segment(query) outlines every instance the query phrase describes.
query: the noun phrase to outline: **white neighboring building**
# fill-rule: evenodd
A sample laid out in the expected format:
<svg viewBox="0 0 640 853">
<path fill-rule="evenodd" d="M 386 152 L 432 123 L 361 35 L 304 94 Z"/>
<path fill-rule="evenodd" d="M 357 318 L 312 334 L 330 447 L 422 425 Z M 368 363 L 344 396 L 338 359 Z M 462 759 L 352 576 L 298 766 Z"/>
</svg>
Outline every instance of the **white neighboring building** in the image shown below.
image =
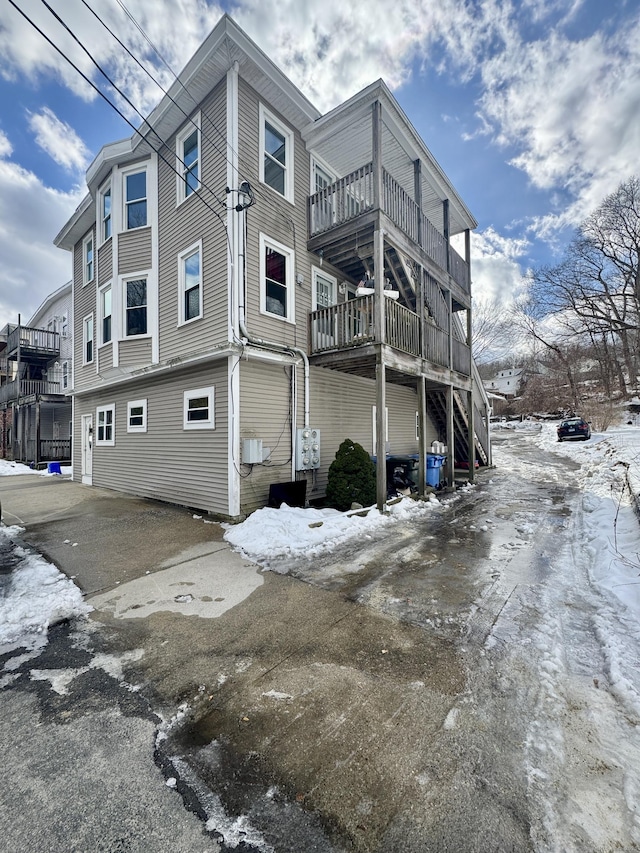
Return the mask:
<svg viewBox="0 0 640 853">
<path fill-rule="evenodd" d="M 490 393 L 494 393 L 502 395 L 506 397 L 514 397 L 519 395 L 522 384 L 525 378 L 525 369 L 512 367 L 500 371 L 492 378 L 484 382 L 485 390 Z"/>
</svg>

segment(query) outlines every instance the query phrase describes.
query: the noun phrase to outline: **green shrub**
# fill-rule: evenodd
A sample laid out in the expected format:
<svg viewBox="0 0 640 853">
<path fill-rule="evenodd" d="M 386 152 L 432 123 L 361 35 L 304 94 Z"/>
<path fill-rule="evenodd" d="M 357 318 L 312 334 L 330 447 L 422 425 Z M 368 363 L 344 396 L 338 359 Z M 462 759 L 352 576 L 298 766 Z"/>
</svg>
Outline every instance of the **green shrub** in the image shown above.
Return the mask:
<svg viewBox="0 0 640 853">
<path fill-rule="evenodd" d="M 345 439 L 340 446 L 329 469 L 326 496 L 329 505 L 341 511 L 348 510 L 354 501 L 364 506 L 369 506 L 376 502 L 376 478 L 374 465 L 368 454 L 361 445 L 349 439 Z"/>
</svg>

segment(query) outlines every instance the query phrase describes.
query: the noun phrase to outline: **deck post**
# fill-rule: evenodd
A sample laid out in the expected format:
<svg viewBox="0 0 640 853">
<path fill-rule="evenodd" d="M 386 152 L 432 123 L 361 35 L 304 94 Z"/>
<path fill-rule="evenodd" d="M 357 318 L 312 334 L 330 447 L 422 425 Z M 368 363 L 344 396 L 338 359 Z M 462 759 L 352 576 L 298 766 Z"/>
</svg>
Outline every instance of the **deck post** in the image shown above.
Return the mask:
<svg viewBox="0 0 640 853">
<path fill-rule="evenodd" d="M 386 379 L 385 365 L 382 350 L 379 346 L 377 355 L 376 370 L 376 458 L 376 501 L 378 510 L 382 513 L 386 511 L 387 491 L 386 460 Z"/>
<path fill-rule="evenodd" d="M 469 483 L 475 483 L 475 438 L 474 415 L 473 388 L 473 377 L 471 377 L 471 388 L 467 393 L 467 437 L 468 449 L 469 477 Z"/>
<path fill-rule="evenodd" d="M 447 272 L 450 272 L 451 261 L 450 254 L 450 221 L 449 200 L 445 199 L 443 202 L 443 229 L 445 241 L 446 255 L 446 268 Z"/>
<path fill-rule="evenodd" d="M 41 403 L 39 399 L 36 399 L 35 410 L 35 446 L 34 461 L 36 468 L 40 460 L 40 446 L 41 424 Z"/>
<path fill-rule="evenodd" d="M 426 491 L 426 455 L 427 451 L 426 436 L 426 424 L 427 420 L 426 403 L 426 379 L 424 375 L 421 375 L 418 380 L 418 424 L 419 440 L 418 444 L 419 450 L 418 473 L 419 483 L 419 496 L 424 498 Z"/>
<path fill-rule="evenodd" d="M 417 241 L 419 246 L 423 247 L 423 227 L 422 196 L 422 180 L 421 161 L 419 158 L 414 161 L 414 191 L 415 201 L 418 208 L 417 237 Z"/>
<path fill-rule="evenodd" d="M 447 474 L 447 482 L 450 489 L 455 488 L 455 444 L 454 421 L 454 389 L 452 383 L 446 386 L 446 430 L 447 462 L 446 466 Z"/>
<path fill-rule="evenodd" d="M 372 145 L 374 209 L 378 210 L 382 208 L 383 204 L 382 175 L 382 117 L 381 113 L 382 107 L 380 101 L 375 101 L 372 107 Z"/>
</svg>

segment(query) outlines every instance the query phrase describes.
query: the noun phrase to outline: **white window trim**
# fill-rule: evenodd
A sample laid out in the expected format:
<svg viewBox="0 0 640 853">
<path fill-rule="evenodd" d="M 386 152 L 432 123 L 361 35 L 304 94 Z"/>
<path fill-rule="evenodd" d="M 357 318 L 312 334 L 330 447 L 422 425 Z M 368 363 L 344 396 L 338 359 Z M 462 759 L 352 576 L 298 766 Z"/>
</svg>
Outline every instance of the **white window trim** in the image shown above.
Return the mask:
<svg viewBox="0 0 640 853">
<path fill-rule="evenodd" d="M 150 271 L 135 273 L 120 277 L 120 288 L 122 311 L 122 317 L 121 336 L 119 340 L 123 341 L 140 340 L 152 337 L 150 330 L 151 326 L 150 303 Z M 142 334 L 134 335 L 127 335 L 127 284 L 133 281 L 140 280 L 145 278 L 146 286 L 147 332 Z M 113 325 L 113 312 L 112 315 L 112 340 L 114 340 Z M 112 313 L 114 308 L 113 295 L 112 296 Z"/>
<path fill-rule="evenodd" d="M 209 386 L 204 388 L 188 390 L 184 392 L 183 403 L 183 429 L 188 430 L 215 429 L 215 386 Z M 188 403 L 191 399 L 204 396 L 208 397 L 209 418 L 207 420 L 193 421 L 188 421 L 187 417 L 188 413 Z"/>
<path fill-rule="evenodd" d="M 147 433 L 147 399 L 141 399 L 139 400 L 129 401 L 127 404 L 127 433 Z M 131 425 L 131 416 L 133 407 L 142 407 L 142 419 L 143 423 L 140 425 Z"/>
<path fill-rule="evenodd" d="M 295 255 L 292 249 L 261 233 L 260 238 L 260 313 L 274 319 L 289 323 L 295 324 L 295 294 L 294 283 Z M 265 250 L 268 246 L 286 257 L 286 264 L 287 310 L 287 315 L 283 316 L 267 311 L 266 304 L 266 277 Z"/>
<path fill-rule="evenodd" d="M 152 219 L 150 205 L 150 176 L 149 163 L 140 163 L 120 171 L 122 205 L 121 216 L 122 231 L 126 233 L 150 227 Z M 146 212 L 146 225 L 127 228 L 127 199 L 126 186 L 127 176 L 143 172 L 144 171 L 146 175 L 146 194 L 145 199 L 147 207 Z M 113 232 L 113 191 L 112 193 L 112 234 Z"/>
<path fill-rule="evenodd" d="M 337 304 L 337 299 L 338 289 L 337 278 L 314 266 L 312 269 L 312 310 L 317 310 L 319 306 L 317 302 L 317 278 L 320 277 L 325 279 L 331 282 L 333 291 L 333 300 L 332 305 Z"/>
<path fill-rule="evenodd" d="M 93 233 L 86 235 L 82 242 L 83 286 L 85 286 L 95 280 L 95 272 L 96 250 Z M 90 278 L 87 273 L 87 250 L 89 243 L 91 243 L 92 251 L 92 260 L 91 264 L 92 270 Z"/>
<path fill-rule="evenodd" d="M 316 165 L 320 168 L 332 178 L 331 184 L 338 180 L 338 176 L 335 171 L 323 160 L 317 154 L 312 154 L 311 157 L 310 182 L 310 195 L 314 195 L 317 191 L 315 182 L 316 172 Z"/>
<path fill-rule="evenodd" d="M 68 336 L 69 323 L 68 316 L 68 312 L 64 312 L 62 316 L 61 323 L 61 338 L 67 338 Z"/>
<path fill-rule="evenodd" d="M 116 431 L 115 408 L 115 404 L 113 403 L 107 405 L 96 407 L 96 414 L 95 441 L 96 446 L 115 446 Z M 111 410 L 112 416 L 112 439 L 99 438 L 100 430 L 100 415 L 103 411 L 105 413 Z M 105 418 L 105 430 L 106 428 L 106 416 Z"/>
<path fill-rule="evenodd" d="M 111 177 L 101 188 L 99 188 L 97 195 L 96 218 L 97 244 L 100 246 L 112 239 L 114 231 L 114 196 L 111 183 Z M 110 215 L 111 229 L 111 233 L 108 238 L 104 238 L 103 198 L 108 191 L 111 191 L 111 211 Z"/>
<path fill-rule="evenodd" d="M 178 312 L 178 325 L 187 325 L 203 317 L 203 261 L 202 240 L 200 240 L 178 254 L 178 297 L 179 301 Z M 199 254 L 200 260 L 199 306 L 199 313 L 194 317 L 185 320 L 185 306 L 184 301 L 186 286 L 186 282 L 184 262 L 188 257 L 196 253 L 196 250 Z"/>
<path fill-rule="evenodd" d="M 88 365 L 93 363 L 95 358 L 95 331 L 94 314 L 92 313 L 83 317 L 82 334 L 82 361 L 83 365 Z M 92 358 L 89 360 L 86 359 L 86 355 L 88 339 L 86 333 L 87 321 L 91 321 L 92 339 L 91 337 L 92 345 Z"/>
<path fill-rule="evenodd" d="M 70 370 L 69 369 L 69 361 L 65 359 L 62 363 L 61 368 L 60 381 L 62 390 L 67 390 L 69 387 Z M 66 376 L 65 373 L 65 367 L 66 369 Z"/>
<path fill-rule="evenodd" d="M 260 103 L 259 108 L 259 181 L 279 196 L 294 204 L 295 137 L 293 131 Z M 284 166 L 285 176 L 284 195 L 265 182 L 264 166 L 265 148 L 265 121 L 267 121 L 285 137 L 285 162 Z"/>
<path fill-rule="evenodd" d="M 176 176 L 176 189 L 177 207 L 197 194 L 202 185 L 202 154 L 201 131 L 201 113 L 194 115 L 177 135 L 176 140 L 176 170 L 178 174 Z M 198 148 L 198 186 L 188 196 L 186 192 L 186 183 L 184 179 L 185 168 L 183 158 L 183 145 L 185 140 L 192 135 L 194 130 L 197 130 Z"/>
<path fill-rule="evenodd" d="M 101 286 L 98 291 L 98 336 L 99 342 L 98 346 L 102 347 L 113 342 L 114 338 L 114 293 L 112 280 L 111 281 Z M 103 328 L 102 303 L 104 290 L 111 289 L 111 337 L 109 341 L 103 341 Z"/>
</svg>

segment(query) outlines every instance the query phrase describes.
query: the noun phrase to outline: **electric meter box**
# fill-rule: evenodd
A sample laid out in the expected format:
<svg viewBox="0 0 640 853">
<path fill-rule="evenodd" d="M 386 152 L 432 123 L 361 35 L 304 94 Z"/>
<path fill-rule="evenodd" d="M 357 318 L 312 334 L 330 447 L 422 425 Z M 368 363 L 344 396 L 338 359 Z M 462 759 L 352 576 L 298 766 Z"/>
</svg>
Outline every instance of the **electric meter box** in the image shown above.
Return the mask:
<svg viewBox="0 0 640 853">
<path fill-rule="evenodd" d="M 302 471 L 318 469 L 320 466 L 320 430 L 309 427 L 303 427 L 296 430 L 296 471 Z"/>
<path fill-rule="evenodd" d="M 242 464 L 261 464 L 263 461 L 263 443 L 262 439 L 243 439 L 242 444 Z"/>
</svg>

